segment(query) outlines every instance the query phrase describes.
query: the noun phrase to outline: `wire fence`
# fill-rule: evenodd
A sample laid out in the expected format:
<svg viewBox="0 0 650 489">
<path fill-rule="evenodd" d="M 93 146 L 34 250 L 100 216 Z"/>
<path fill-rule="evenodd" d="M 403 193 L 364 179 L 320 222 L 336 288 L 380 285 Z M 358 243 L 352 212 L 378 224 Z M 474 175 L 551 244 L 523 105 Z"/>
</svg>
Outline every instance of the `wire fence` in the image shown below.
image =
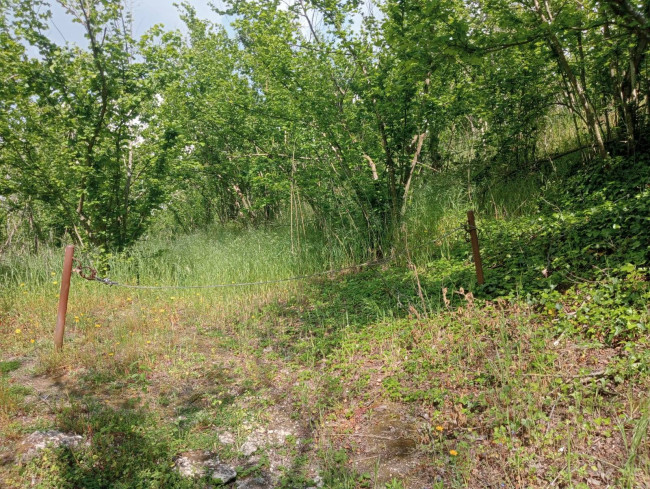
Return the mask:
<svg viewBox="0 0 650 489">
<path fill-rule="evenodd" d="M 393 255 L 389 257 L 317 272 L 311 274 L 299 275 L 285 278 L 269 280 L 232 283 L 224 283 L 201 285 L 150 285 L 126 284 L 115 281 L 107 277 L 99 277 L 97 271 L 94 267 L 87 265 L 76 259 L 74 259 L 75 266 L 73 270 L 82 278 L 86 280 L 98 282 L 108 286 L 132 289 L 152 290 L 175 289 L 209 289 L 239 287 L 269 285 L 310 279 L 316 277 L 336 274 L 355 269 L 366 267 L 376 267 L 396 260 L 398 256 L 414 252 L 429 245 L 431 243 L 428 242 L 409 250 Z M 454 228 L 430 241 L 440 243 L 445 239 L 461 231 L 469 232 L 478 228 L 465 225 Z"/>
</svg>

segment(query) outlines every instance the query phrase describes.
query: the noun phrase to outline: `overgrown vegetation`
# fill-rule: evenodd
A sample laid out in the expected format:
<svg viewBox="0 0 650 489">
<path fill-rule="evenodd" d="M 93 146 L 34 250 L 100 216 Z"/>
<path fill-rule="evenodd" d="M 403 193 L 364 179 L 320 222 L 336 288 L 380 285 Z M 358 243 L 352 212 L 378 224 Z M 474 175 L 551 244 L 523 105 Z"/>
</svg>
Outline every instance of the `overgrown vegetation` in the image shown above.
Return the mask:
<svg viewBox="0 0 650 489">
<path fill-rule="evenodd" d="M 121 1 L 58 1 L 85 30 L 89 46 L 59 45 L 46 37 L 48 1 L 0 0 L 0 214 L 5 222 L 0 237 L 0 486 L 11 488 L 191 488 L 224 486 L 209 477 L 183 477 L 177 468 L 183 454 L 210 454 L 237 470 L 237 480 L 226 486 L 308 489 L 511 487 L 650 487 L 650 271 L 650 195 L 648 50 L 650 7 L 625 0 L 558 2 L 292 2 L 283 9 L 274 1 L 225 2 L 217 8 L 233 22 L 228 29 L 198 17 L 191 5 L 182 4 L 183 33 L 156 26 L 140 39 L 133 39 L 130 18 Z M 54 353 L 51 338 L 58 297 L 63 243 L 76 242 L 76 258 L 119 286 L 73 278 L 64 350 Z M 487 283 L 478 285 L 464 226 L 468 209 L 475 209 Z M 33 451 L 28 435 L 49 430 L 79 436 L 79 443 Z M 177 288 L 126 288 L 121 285 L 170 286 Z"/>
<path fill-rule="evenodd" d="M 360 258 L 387 254 L 404 239 L 402 226 L 416 188 L 434 185 L 440 170 L 451 169 L 482 183 L 543 170 L 556 154 L 582 147 L 584 158 L 643 154 L 649 120 L 647 52 L 650 36 L 648 7 L 626 0 L 576 2 L 536 1 L 399 1 L 326 3 L 300 0 L 280 9 L 277 1 L 222 2 L 214 9 L 232 22 L 226 27 L 198 17 L 189 3 L 180 6 L 184 34 L 156 26 L 135 40 L 128 8 L 119 0 L 56 0 L 71 20 L 82 25 L 88 45 L 58 45 L 46 37 L 49 1 L 7 0 L 0 7 L 2 46 L 0 148 L 2 211 L 8 222 L 1 235 L 6 245 L 37 248 L 40 243 L 68 239 L 109 252 L 122 251 L 150 229 L 162 213 L 177 229 L 187 232 L 218 222 L 268 223 L 281 218 L 297 231 L 311 219 L 329 242 Z"/>
<path fill-rule="evenodd" d="M 624 159 L 611 160 L 607 168 L 564 159 L 535 194 L 527 193 L 527 213 L 494 186 L 478 215 L 488 283 L 477 286 L 468 243 L 458 233 L 438 242 L 434 239 L 462 221 L 466 201 L 451 176 L 409 218 L 411 251 L 390 262 L 299 283 L 236 289 L 148 291 L 118 289 L 75 279 L 64 352 L 54 356 L 50 339 L 61 252 L 5 263 L 3 330 L 2 433 L 5 442 L 1 472 L 5 485 L 19 487 L 34 479 L 43 487 L 199 487 L 203 482 L 181 478 L 173 468 L 175 457 L 191 449 L 215 450 L 244 477 L 275 477 L 275 487 L 305 488 L 322 479 L 328 488 L 504 485 L 508 487 L 591 487 L 596 484 L 634 488 L 649 482 L 648 422 L 649 416 L 647 236 L 647 168 Z M 178 239 L 152 238 L 136 246 L 129 255 L 110 258 L 108 270 L 123 282 L 191 284 L 277 278 L 330 265 L 315 241 L 304 241 L 302 258 L 290 262 L 291 232 L 285 228 L 250 230 L 220 229 Z M 14 449 L 27 432 L 50 427 L 83 435 L 88 444 L 72 449 L 58 449 L 24 464 Z M 262 428 L 291 432 L 283 440 L 267 439 L 252 458 L 242 455 L 243 444 Z"/>
</svg>

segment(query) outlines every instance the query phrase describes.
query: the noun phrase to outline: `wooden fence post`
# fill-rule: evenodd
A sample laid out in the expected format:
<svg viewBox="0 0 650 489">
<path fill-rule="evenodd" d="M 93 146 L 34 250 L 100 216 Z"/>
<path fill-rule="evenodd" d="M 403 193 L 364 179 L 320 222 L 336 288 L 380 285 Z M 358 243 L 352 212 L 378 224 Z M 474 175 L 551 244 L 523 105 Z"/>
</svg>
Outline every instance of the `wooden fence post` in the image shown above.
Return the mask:
<svg viewBox="0 0 650 489">
<path fill-rule="evenodd" d="M 58 311 L 56 326 L 54 337 L 55 351 L 62 351 L 66 317 L 71 275 L 73 264 L 74 248 L 73 244 L 66 247 L 60 289 Z"/>
<path fill-rule="evenodd" d="M 484 278 L 479 246 L 477 229 L 475 223 L 474 213 L 471 209 L 467 214 L 468 220 L 468 226 L 471 239 L 472 248 L 474 261 L 476 270 L 477 279 L 479 284 L 484 284 Z"/>
</svg>

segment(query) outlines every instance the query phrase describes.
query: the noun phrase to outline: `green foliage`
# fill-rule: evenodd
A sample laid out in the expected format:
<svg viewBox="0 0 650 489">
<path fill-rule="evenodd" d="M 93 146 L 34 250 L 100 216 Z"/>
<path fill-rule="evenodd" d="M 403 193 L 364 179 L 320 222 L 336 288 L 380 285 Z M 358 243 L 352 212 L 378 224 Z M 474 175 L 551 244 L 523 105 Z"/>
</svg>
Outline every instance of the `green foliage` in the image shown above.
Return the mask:
<svg viewBox="0 0 650 489">
<path fill-rule="evenodd" d="M 405 487 L 401 481 L 397 479 L 393 478 L 385 485 L 385 489 L 404 489 Z"/>
<path fill-rule="evenodd" d="M 88 45 L 58 45 L 44 36 L 50 17 L 48 0 L 9 0 L 0 5 L 1 68 L 0 109 L 0 216 L 9 223 L 1 232 L 7 247 L 14 241 L 34 249 L 42 241 L 73 240 L 112 252 L 122 251 L 157 224 L 188 232 L 219 222 L 267 223 L 281 218 L 298 238 L 306 236 L 305 221 L 313 222 L 327 241 L 358 257 L 384 255 L 404 244 L 404 225 L 417 188 L 429 193 L 443 170 L 467 176 L 468 200 L 473 200 L 472 185 L 492 196 L 497 182 L 545 171 L 554 153 L 592 145 L 602 158 L 622 150 L 642 154 L 649 120 L 639 96 L 648 91 L 647 45 L 649 12 L 627 0 L 573 4 L 500 1 L 469 3 L 457 0 L 400 2 L 383 0 L 373 13 L 357 2 L 301 2 L 281 10 L 275 1 L 227 2 L 222 6 L 233 21 L 229 29 L 200 17 L 187 3 L 178 8 L 188 36 L 155 26 L 139 40 L 132 37 L 130 16 L 123 0 L 59 1 L 72 21 L 82 25 Z M 605 144 L 624 139 L 625 149 Z"/>
<path fill-rule="evenodd" d="M 7 374 L 12 371 L 16 370 L 21 367 L 21 362 L 18 360 L 12 360 L 8 361 L 4 361 L 0 362 L 0 374 Z"/>
<path fill-rule="evenodd" d="M 77 449 L 61 448 L 49 451 L 29 464 L 24 470 L 39 480 L 38 487 L 134 488 L 171 487 L 180 489 L 198 487 L 193 481 L 184 479 L 174 471 L 169 448 L 169 442 L 165 432 L 157 429 L 155 423 L 143 412 L 131 409 L 113 409 L 92 404 L 65 409 L 58 415 L 58 423 L 61 429 L 89 436 L 90 444 Z"/>
<path fill-rule="evenodd" d="M 19 385 L 12 384 L 8 376 L 9 373 L 18 369 L 22 366 L 20 360 L 0 361 L 0 420 L 14 416 L 18 412 L 25 410 L 26 406 L 24 406 L 23 401 L 24 397 L 30 393 L 30 389 Z"/>
<path fill-rule="evenodd" d="M 314 301 L 307 307 L 299 302 L 287 304 L 287 313 L 299 315 L 308 328 L 308 341 L 323 357 L 352 329 L 385 317 L 400 317 L 417 311 L 422 314 L 439 309 L 445 301 L 440 291 L 446 286 L 451 308 L 463 297 L 454 292 L 461 287 L 471 290 L 481 299 L 506 298 L 510 300 L 524 299 L 537 307 L 557 331 L 571 332 L 609 344 L 632 341 L 647 333 L 649 316 L 646 305 L 650 292 L 647 279 L 648 272 L 650 232 L 647 223 L 650 213 L 647 183 L 650 179 L 648 165 L 623 158 L 614 158 L 604 167 L 596 163 L 586 167 L 560 170 L 574 175 L 566 179 L 549 181 L 542 194 L 525 196 L 532 214 L 497 220 L 481 218 L 478 226 L 487 282 L 482 288 L 476 286 L 471 263 L 469 246 L 453 236 L 444 244 L 433 241 L 424 222 L 455 224 L 463 220 L 463 214 L 451 204 L 446 217 L 431 215 L 421 202 L 415 209 L 411 242 L 420 243 L 411 254 L 419 269 L 418 278 L 423 297 L 418 295 L 418 284 L 412 270 L 403 270 L 399 266 L 384 270 L 370 270 L 312 286 Z M 392 396 L 399 397 L 402 378 L 386 378 Z M 443 194 L 433 192 L 430 197 L 435 203 L 433 210 L 445 206 Z M 436 398 L 424 391 L 417 396 Z M 288 343 L 300 345 L 293 336 Z M 570 159 L 563 163 L 570 166 L 575 163 Z M 341 311 L 345 311 L 345 321 L 341 321 Z"/>
<path fill-rule="evenodd" d="M 121 1 L 60 2 L 72 20 L 84 28 L 88 46 L 60 46 L 43 36 L 50 14 L 48 1 L 11 0 L 0 7 L 0 125 L 0 216 L 8 222 L 1 235 L 7 246 L 20 236 L 24 247 L 36 251 L 40 241 L 74 240 L 84 245 L 100 270 L 123 282 L 180 284 L 254 281 L 257 277 L 280 278 L 409 249 L 408 266 L 380 276 L 371 272 L 319 287 L 319 306 L 307 314 L 316 329 L 320 354 L 326 355 L 339 338 L 338 309 L 344 309 L 353 328 L 378 316 L 424 315 L 440 307 L 443 288 L 474 287 L 467 248 L 451 238 L 439 244 L 434 237 L 460 224 L 469 205 L 506 220 L 482 221 L 481 234 L 490 280 L 478 293 L 484 298 L 523 296 L 552 314 L 558 328 L 579 331 L 609 343 L 634 339 L 646 331 L 647 313 L 643 308 L 648 260 L 648 157 L 643 153 L 648 116 L 638 96 L 648 91 L 647 48 L 649 11 L 627 1 L 563 5 L 493 1 L 470 4 L 456 0 L 401 2 L 384 0 L 373 15 L 356 2 L 300 2 L 287 9 L 278 9 L 275 1 L 225 2 L 232 21 L 231 30 L 199 17 L 189 4 L 179 8 L 188 36 L 156 26 L 138 41 L 131 36 L 129 12 Z M 233 222 L 289 224 L 289 242 L 277 234 L 260 232 L 274 254 L 290 248 L 293 257 L 281 266 L 271 259 L 255 271 L 247 258 L 232 260 L 227 268 L 200 258 L 211 230 L 180 254 L 167 237 Z M 3 260 L 0 271 L 9 283 L 45 286 L 53 281 L 22 255 Z M 591 146 L 597 150 L 571 153 L 574 166 L 554 160 L 553 153 Z M 46 268 L 56 270 L 56 256 L 48 255 Z M 243 243 L 246 233 L 232 243 L 253 254 Z M 162 243 L 148 236 L 166 236 Z M 27 46 L 39 54 L 30 58 Z"/>
<path fill-rule="evenodd" d="M 650 291 L 645 283 L 645 271 L 641 272 L 631 264 L 620 269 L 616 269 L 599 279 L 597 273 L 594 281 L 579 283 L 562 294 L 555 290 L 541 294 L 540 302 L 548 314 L 554 317 L 559 330 L 582 334 L 609 344 L 635 339 L 647 333 L 650 317 L 645 306 L 650 296 Z"/>
<path fill-rule="evenodd" d="M 3 203 L 13 214 L 22 215 L 33 235 L 42 240 L 52 232 L 60 239 L 66 233 L 79 242 L 120 249 L 137 239 L 145 230 L 153 214 L 166 200 L 171 189 L 169 185 L 178 175 L 175 169 L 183 163 L 172 159 L 169 153 L 179 145 L 173 127 L 158 124 L 155 77 L 151 76 L 152 62 L 135 60 L 136 42 L 129 34 L 130 17 L 119 2 L 87 2 L 80 6 L 73 2 L 62 2 L 72 19 L 82 25 L 89 42 L 88 49 L 72 46 L 58 46 L 42 35 L 50 15 L 46 2 L 16 2 L 9 3 L 14 20 L 3 25 L 2 35 L 10 49 L 2 53 L 11 57 L 11 63 L 3 66 L 3 77 L 11 79 L 13 90 L 2 95 L 3 115 L 0 124 L 0 157 L 4 177 L 0 186 Z M 28 44 L 39 53 L 38 58 L 28 58 L 21 44 Z"/>
<path fill-rule="evenodd" d="M 577 331 L 609 343 L 636 338 L 647 331 L 648 314 L 644 305 L 648 298 L 647 267 L 650 256 L 647 244 L 650 234 L 646 225 L 650 209 L 648 205 L 648 166 L 626 159 L 611 159 L 607 168 L 582 168 L 566 182 L 551 187 L 539 200 L 537 213 L 532 216 L 483 225 L 486 260 L 493 263 L 489 281 L 484 290 L 491 295 L 506 295 L 512 298 L 528 294 L 529 300 L 539 303 L 545 313 L 555 318 L 559 328 Z"/>
<path fill-rule="evenodd" d="M 389 398 L 394 401 L 411 402 L 421 402 L 430 405 L 441 405 L 445 398 L 445 391 L 435 387 L 428 389 L 422 389 L 414 388 L 412 384 L 404 382 L 407 380 L 412 380 L 420 384 L 419 379 L 413 379 L 406 374 L 398 375 L 392 377 L 388 377 L 383 380 L 383 386 Z"/>
</svg>

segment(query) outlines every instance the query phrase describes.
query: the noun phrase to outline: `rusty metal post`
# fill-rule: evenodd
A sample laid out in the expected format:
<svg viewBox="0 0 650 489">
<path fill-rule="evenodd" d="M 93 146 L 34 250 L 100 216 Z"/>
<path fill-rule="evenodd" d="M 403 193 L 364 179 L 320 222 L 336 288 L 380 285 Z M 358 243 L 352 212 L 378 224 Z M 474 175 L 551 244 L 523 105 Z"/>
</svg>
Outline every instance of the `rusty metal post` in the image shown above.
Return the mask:
<svg viewBox="0 0 650 489">
<path fill-rule="evenodd" d="M 477 279 L 479 284 L 484 284 L 484 278 L 479 246 L 477 229 L 475 223 L 474 213 L 471 209 L 467 214 L 468 220 L 468 227 L 471 239 L 472 248 L 474 261 L 476 270 Z"/>
<path fill-rule="evenodd" d="M 70 245 L 65 248 L 65 253 L 59 298 L 58 312 L 55 332 L 54 337 L 55 351 L 62 351 L 66 317 L 71 275 L 73 265 L 74 245 Z"/>
</svg>

